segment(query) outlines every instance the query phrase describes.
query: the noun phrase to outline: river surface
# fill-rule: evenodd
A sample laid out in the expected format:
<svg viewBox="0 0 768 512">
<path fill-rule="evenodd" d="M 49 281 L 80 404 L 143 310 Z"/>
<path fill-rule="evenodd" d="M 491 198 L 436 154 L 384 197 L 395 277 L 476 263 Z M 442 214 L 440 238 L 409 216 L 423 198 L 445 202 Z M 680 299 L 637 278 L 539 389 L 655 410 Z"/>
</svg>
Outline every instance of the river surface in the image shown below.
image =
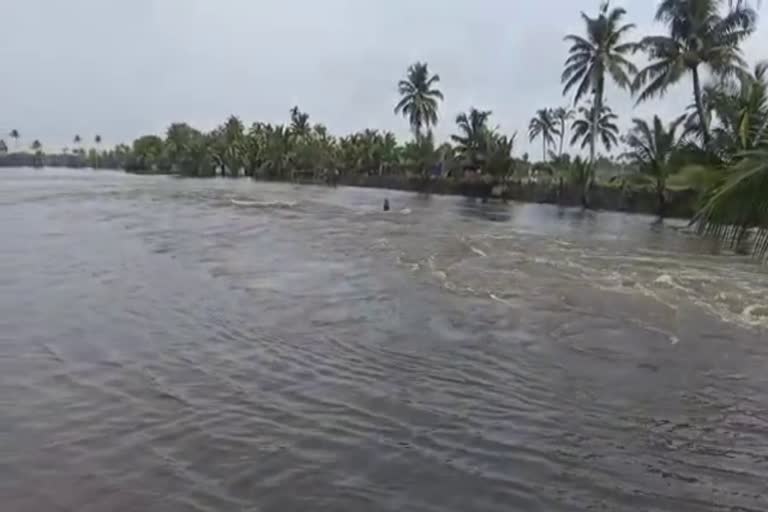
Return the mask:
<svg viewBox="0 0 768 512">
<path fill-rule="evenodd" d="M 186 180 L 105 172 L 0 169 L 0 509 L 6 512 L 348 511 L 768 511 L 768 273 L 748 259 L 717 253 L 712 243 L 686 234 L 677 222 L 659 226 L 649 217 L 521 204 L 483 204 L 469 199 L 350 188 L 303 187 L 234 180 Z M 379 211 L 385 196 L 393 203 L 391 213 Z"/>
</svg>

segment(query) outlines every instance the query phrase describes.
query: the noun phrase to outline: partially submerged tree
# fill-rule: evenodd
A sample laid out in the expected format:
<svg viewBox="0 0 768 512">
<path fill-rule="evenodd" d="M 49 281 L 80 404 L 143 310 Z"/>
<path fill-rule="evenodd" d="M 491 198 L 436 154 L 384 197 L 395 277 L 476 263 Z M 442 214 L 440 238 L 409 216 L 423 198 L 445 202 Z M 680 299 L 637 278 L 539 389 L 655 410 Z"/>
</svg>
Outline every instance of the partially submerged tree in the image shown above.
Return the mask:
<svg viewBox="0 0 768 512">
<path fill-rule="evenodd" d="M 669 176 L 680 168 L 681 162 L 674 160 L 681 142 L 679 130 L 685 120 L 685 115 L 673 120 L 666 128 L 658 116 L 655 116 L 650 124 L 641 119 L 634 119 L 632 128 L 625 141 L 629 149 L 624 156 L 636 167 L 638 171 L 652 178 L 658 200 L 658 213 L 660 217 L 664 217 L 666 206 L 666 196 L 667 180 Z"/>
</svg>

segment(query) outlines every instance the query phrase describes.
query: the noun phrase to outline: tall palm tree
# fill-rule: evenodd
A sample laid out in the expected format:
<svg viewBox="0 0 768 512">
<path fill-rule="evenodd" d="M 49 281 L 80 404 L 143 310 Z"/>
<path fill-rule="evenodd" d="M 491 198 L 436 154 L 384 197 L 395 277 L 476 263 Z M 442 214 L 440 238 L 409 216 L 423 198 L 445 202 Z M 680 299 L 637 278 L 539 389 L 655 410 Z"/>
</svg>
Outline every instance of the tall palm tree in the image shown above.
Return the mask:
<svg viewBox="0 0 768 512">
<path fill-rule="evenodd" d="M 476 169 L 482 167 L 485 159 L 487 136 L 489 129 L 487 125 L 488 120 L 492 112 L 479 110 L 475 108 L 471 108 L 468 114 L 463 112 L 456 117 L 456 123 L 460 133 L 459 135 L 452 135 L 451 138 L 456 144 L 456 149 L 458 153 L 463 159 L 465 163 Z"/>
<path fill-rule="evenodd" d="M 554 118 L 559 125 L 558 129 L 559 131 L 560 143 L 558 157 L 562 157 L 564 150 L 564 143 L 567 133 L 567 123 L 574 118 L 574 111 L 568 108 L 560 107 L 555 109 L 552 114 Z"/>
<path fill-rule="evenodd" d="M 555 136 L 559 136 L 560 132 L 556 124 L 555 116 L 550 109 L 541 109 L 536 112 L 536 116 L 532 118 L 529 124 L 529 139 L 532 143 L 536 138 L 541 138 L 542 142 L 542 147 L 543 161 L 546 161 L 547 149 L 550 145 L 555 145 Z"/>
<path fill-rule="evenodd" d="M 430 75 L 427 63 L 417 62 L 408 68 L 406 78 L 398 83 L 398 90 L 401 98 L 394 110 L 395 114 L 401 114 L 407 118 L 415 137 L 419 139 L 422 135 L 422 128 L 426 128 L 429 133 L 430 127 L 436 125 L 438 118 L 438 100 L 444 100 L 442 92 L 434 86 L 440 82 L 439 74 Z"/>
<path fill-rule="evenodd" d="M 581 13 L 586 29 L 586 37 L 572 34 L 564 37 L 571 45 L 561 79 L 564 84 L 564 95 L 575 88 L 574 105 L 586 95 L 591 93 L 595 116 L 599 116 L 603 107 L 606 77 L 611 78 L 620 88 L 629 88 L 632 82 L 631 76 L 638 71 L 634 64 L 627 59 L 627 55 L 634 51 L 636 43 L 622 41 L 635 26 L 634 24 L 621 24 L 626 12 L 623 8 L 610 8 L 609 1 L 602 3 L 598 16 L 593 18 Z M 595 143 L 590 142 L 590 162 L 595 163 Z M 593 132 L 589 140 L 596 142 L 599 136 Z M 596 117 L 591 124 L 595 130 L 599 124 Z"/>
<path fill-rule="evenodd" d="M 32 150 L 36 152 L 42 150 L 42 145 L 40 141 L 38 140 L 34 140 L 30 147 L 31 147 Z"/>
<path fill-rule="evenodd" d="M 660 217 L 664 216 L 666 204 L 666 185 L 668 176 L 680 168 L 676 167 L 675 156 L 681 140 L 678 130 L 687 118 L 683 115 L 671 122 L 667 129 L 658 116 L 654 116 L 651 126 L 643 119 L 633 119 L 633 127 L 626 138 L 626 143 L 629 149 L 625 155 L 631 163 L 635 165 L 639 171 L 649 176 L 654 180 L 658 201 L 658 212 Z"/>
<path fill-rule="evenodd" d="M 618 140 L 619 130 L 616 124 L 618 117 L 608 106 L 603 105 L 599 114 L 595 112 L 594 106 L 587 107 L 580 107 L 578 112 L 581 117 L 575 120 L 572 125 L 573 136 L 570 143 L 572 146 L 576 144 L 581 140 L 581 150 L 587 147 L 594 148 L 598 142 L 602 143 L 605 149 L 609 151 L 618 144 Z"/>
<path fill-rule="evenodd" d="M 14 139 L 14 141 L 17 151 L 20 137 L 20 132 L 16 129 L 12 129 L 9 134 L 10 137 Z"/>
<path fill-rule="evenodd" d="M 97 134 L 94 138 L 94 141 L 97 146 L 101 145 L 102 139 L 101 135 Z"/>
<path fill-rule="evenodd" d="M 755 29 L 756 13 L 744 1 L 733 2 L 725 15 L 721 14 L 722 0 L 663 0 L 657 9 L 656 20 L 665 23 L 668 28 L 668 34 L 663 36 L 647 36 L 639 43 L 638 48 L 645 50 L 651 60 L 650 64 L 636 75 L 632 88 L 640 93 L 637 99 L 638 103 L 653 97 L 663 95 L 671 85 L 675 84 L 687 75 L 691 75 L 694 99 L 705 146 L 710 146 L 711 134 L 703 100 L 700 73 L 701 67 L 706 67 L 712 74 L 722 77 L 737 75 L 745 65 L 739 46 Z"/>
</svg>

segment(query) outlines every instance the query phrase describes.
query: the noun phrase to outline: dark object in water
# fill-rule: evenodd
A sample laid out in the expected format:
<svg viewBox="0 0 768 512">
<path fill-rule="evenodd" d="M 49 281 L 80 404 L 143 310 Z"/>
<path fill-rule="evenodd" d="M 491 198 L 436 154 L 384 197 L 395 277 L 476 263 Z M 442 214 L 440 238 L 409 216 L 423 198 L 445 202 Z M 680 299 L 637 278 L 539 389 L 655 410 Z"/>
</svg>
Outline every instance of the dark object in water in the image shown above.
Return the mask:
<svg viewBox="0 0 768 512">
<path fill-rule="evenodd" d="M 386 211 L 390 211 L 390 205 L 388 199 L 385 199 L 384 202 L 383 209 L 386 213 Z"/>
</svg>

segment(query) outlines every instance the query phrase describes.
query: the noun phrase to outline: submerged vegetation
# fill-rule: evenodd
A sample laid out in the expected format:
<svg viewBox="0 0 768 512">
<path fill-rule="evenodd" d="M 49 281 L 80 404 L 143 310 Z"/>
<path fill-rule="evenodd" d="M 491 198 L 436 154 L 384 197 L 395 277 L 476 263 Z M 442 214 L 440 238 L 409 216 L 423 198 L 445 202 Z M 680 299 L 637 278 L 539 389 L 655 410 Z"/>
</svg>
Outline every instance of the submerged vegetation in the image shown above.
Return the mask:
<svg viewBox="0 0 768 512">
<path fill-rule="evenodd" d="M 758 3 L 741 0 L 661 0 L 654 18 L 666 28 L 663 34 L 636 37 L 630 13 L 605 1 L 593 16 L 582 12 L 583 32 L 564 36 L 568 47 L 561 79 L 568 106 L 539 108 L 528 124 L 528 139 L 541 143 L 541 162 L 530 162 L 528 155 L 514 156 L 516 134 L 504 134 L 493 124 L 493 112 L 473 105 L 454 117 L 454 134 L 444 143 L 436 142 L 432 129 L 441 121 L 441 80 L 424 61 L 412 64 L 396 86 L 400 96 L 393 111 L 407 121 L 413 139 L 399 142 L 393 133 L 369 129 L 338 137 L 297 106 L 291 107 L 286 125 L 257 122 L 247 125 L 234 115 L 212 131 L 201 131 L 185 123 L 172 123 L 163 135 L 145 135 L 126 145 L 103 151 L 99 134 L 88 151 L 82 147 L 89 143 L 77 134 L 73 139 L 74 149 L 47 156 L 38 140 L 31 147 L 32 153 L 20 152 L 21 133 L 14 129 L 8 133 L 12 147 L 0 140 L 0 164 L 60 165 L 120 168 L 137 173 L 166 173 L 196 177 L 217 176 L 338 183 L 360 182 L 360 177 L 402 180 L 431 187 L 448 182 L 483 183 L 486 190 L 507 191 L 533 184 L 556 192 L 549 195 L 560 201 L 566 188 L 576 190 L 583 207 L 594 207 L 595 187 L 613 187 L 626 194 L 641 190 L 653 195 L 659 216 L 669 213 L 670 195 L 685 188 L 698 204 L 692 221 L 699 231 L 741 246 L 749 243 L 760 257 L 768 254 L 768 64 L 759 64 L 750 71 L 740 46 L 756 29 Z M 680 82 L 690 84 L 691 105 L 673 119 L 632 119 L 628 132 L 621 134 L 619 118 L 607 103 L 606 87 L 610 82 L 640 103 L 659 98 Z"/>
</svg>

